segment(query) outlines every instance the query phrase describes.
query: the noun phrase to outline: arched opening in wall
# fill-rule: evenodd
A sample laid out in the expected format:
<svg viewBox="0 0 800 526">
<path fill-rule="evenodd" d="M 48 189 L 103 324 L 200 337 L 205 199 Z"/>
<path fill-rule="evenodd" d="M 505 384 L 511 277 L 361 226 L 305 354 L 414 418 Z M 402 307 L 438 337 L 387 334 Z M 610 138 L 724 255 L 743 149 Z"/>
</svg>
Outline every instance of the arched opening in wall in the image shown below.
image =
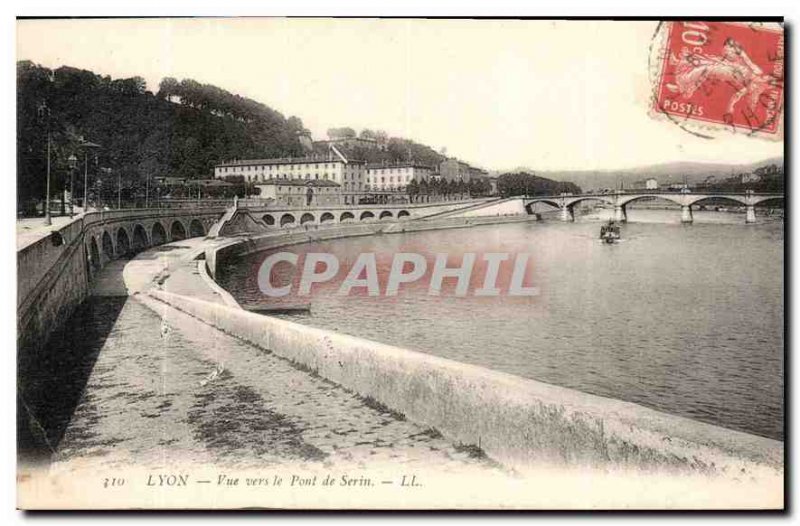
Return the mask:
<svg viewBox="0 0 800 526">
<path fill-rule="evenodd" d="M 402 219 L 410 217 L 410 213 L 408 211 L 404 210 L 400 210 L 397 215 L 398 219 Z"/>
<path fill-rule="evenodd" d="M 89 246 L 89 259 L 92 269 L 96 271 L 100 269 L 102 265 L 98 248 L 97 243 L 94 237 L 92 237 Z"/>
<path fill-rule="evenodd" d="M 379 216 L 380 221 L 381 220 L 392 219 L 393 217 L 392 212 L 390 211 L 382 211 Z"/>
<path fill-rule="evenodd" d="M 354 215 L 349 212 L 345 212 L 341 214 L 340 218 L 340 222 L 343 222 L 350 221 L 354 220 Z"/>
<path fill-rule="evenodd" d="M 119 257 L 127 256 L 130 255 L 131 249 L 129 237 L 125 229 L 120 227 L 117 232 L 117 253 Z"/>
<path fill-rule="evenodd" d="M 62 246 L 64 243 L 64 239 L 62 235 L 58 232 L 53 232 L 50 234 L 50 238 L 51 244 L 55 247 Z"/>
<path fill-rule="evenodd" d="M 151 237 L 153 246 L 157 246 L 165 243 L 167 239 L 166 232 L 163 226 L 159 222 L 155 222 L 152 228 Z"/>
<path fill-rule="evenodd" d="M 328 212 L 326 212 L 321 215 L 320 222 L 323 223 L 334 221 L 335 218 L 333 214 Z"/>
<path fill-rule="evenodd" d="M 369 211 L 364 211 L 360 216 L 360 220 L 363 221 L 373 219 L 375 217 L 373 213 Z"/>
<path fill-rule="evenodd" d="M 184 225 L 178 220 L 174 220 L 171 226 L 171 237 L 172 241 L 178 241 L 186 239 L 186 231 Z"/>
<path fill-rule="evenodd" d="M 84 243 L 83 248 L 85 260 L 85 266 L 87 278 L 91 280 L 92 274 L 92 266 L 91 261 L 89 256 L 89 252 L 88 247 Z"/>
<path fill-rule="evenodd" d="M 148 243 L 145 228 L 140 224 L 136 224 L 133 229 L 132 252 L 139 252 L 147 248 Z"/>
<path fill-rule="evenodd" d="M 295 223 L 295 217 L 291 214 L 286 213 L 282 216 L 280 220 L 280 226 L 283 227 L 287 225 L 290 225 Z"/>
<path fill-rule="evenodd" d="M 205 236 L 205 230 L 203 224 L 197 219 L 193 219 L 190 223 L 190 237 L 200 237 Z"/>
<path fill-rule="evenodd" d="M 313 214 L 308 213 L 304 213 L 301 217 L 300 222 L 302 224 L 308 223 L 310 222 L 314 223 L 314 218 Z"/>
<path fill-rule="evenodd" d="M 108 232 L 104 231 L 102 237 L 102 246 L 103 256 L 108 260 L 114 260 L 114 249 L 112 239 Z"/>
<path fill-rule="evenodd" d="M 270 214 L 266 214 L 262 217 L 264 221 L 267 226 L 274 226 L 275 224 L 275 217 Z"/>
</svg>

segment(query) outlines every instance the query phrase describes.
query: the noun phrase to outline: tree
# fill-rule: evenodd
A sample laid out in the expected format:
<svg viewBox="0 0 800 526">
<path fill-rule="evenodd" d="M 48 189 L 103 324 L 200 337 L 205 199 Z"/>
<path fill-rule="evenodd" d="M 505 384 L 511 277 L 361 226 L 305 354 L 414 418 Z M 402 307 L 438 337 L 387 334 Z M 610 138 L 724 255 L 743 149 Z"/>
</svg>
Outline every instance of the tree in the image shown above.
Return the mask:
<svg viewBox="0 0 800 526">
<path fill-rule="evenodd" d="M 410 202 L 414 202 L 414 201 L 420 192 L 420 188 L 419 184 L 416 179 L 412 179 L 410 183 L 406 187 L 406 191 L 409 198 Z"/>
<path fill-rule="evenodd" d="M 581 193 L 580 187 L 570 182 L 559 182 L 544 178 L 524 172 L 502 174 L 497 180 L 498 190 L 501 196 L 506 197 L 520 195 L 557 195 L 561 193 L 570 193 L 577 194 Z"/>
<path fill-rule="evenodd" d="M 156 190 L 155 178 L 168 176 L 200 179 L 212 176 L 214 165 L 228 159 L 279 157 L 302 155 L 303 150 L 298 138 L 298 131 L 306 131 L 300 118 L 284 116 L 266 105 L 190 79 L 179 80 L 169 77 L 161 80 L 157 96 L 148 93 L 143 78 L 114 79 L 67 66 L 52 70 L 27 61 L 17 63 L 17 184 L 18 206 L 21 212 L 30 212 L 36 202 L 44 198 L 46 179 L 47 145 L 47 128 L 51 129 L 51 191 L 54 196 L 63 189 L 70 176 L 66 160 L 72 154 L 82 157 L 69 135 L 79 135 L 102 146 L 95 154 L 98 162 L 89 164 L 89 186 L 116 196 L 116 174 L 120 174 L 127 195 L 139 195 L 142 184 Z M 111 168 L 115 175 L 113 188 L 98 184 L 100 166 Z M 83 177 L 75 179 L 76 192 L 82 191 Z"/>
</svg>

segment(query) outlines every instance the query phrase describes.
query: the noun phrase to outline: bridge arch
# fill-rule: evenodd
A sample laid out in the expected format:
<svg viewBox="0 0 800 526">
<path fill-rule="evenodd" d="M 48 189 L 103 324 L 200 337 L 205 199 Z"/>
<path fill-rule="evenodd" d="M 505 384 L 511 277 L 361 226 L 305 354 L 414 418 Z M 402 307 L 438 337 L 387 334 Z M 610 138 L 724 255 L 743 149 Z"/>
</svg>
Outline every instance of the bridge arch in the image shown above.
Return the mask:
<svg viewBox="0 0 800 526">
<path fill-rule="evenodd" d="M 727 205 L 732 205 L 737 207 L 746 206 L 746 202 L 733 196 L 727 196 L 721 195 L 717 196 L 709 195 L 705 195 L 697 198 L 689 203 L 690 206 L 706 206 L 715 202 L 723 202 Z"/>
<path fill-rule="evenodd" d="M 369 211 L 363 211 L 360 216 L 360 220 L 363 221 L 371 219 L 374 219 L 375 216 L 373 212 Z"/>
<path fill-rule="evenodd" d="M 305 224 L 311 222 L 312 224 L 315 220 L 315 218 L 313 214 L 306 212 L 307 213 L 303 213 L 300 219 L 300 225 Z"/>
<path fill-rule="evenodd" d="M 335 219 L 334 215 L 329 212 L 325 212 L 321 215 L 320 219 L 320 223 L 324 223 L 334 221 Z"/>
<path fill-rule="evenodd" d="M 756 206 L 764 206 L 766 203 L 779 201 L 785 204 L 785 196 L 768 196 L 763 198 L 754 200 L 753 203 Z"/>
<path fill-rule="evenodd" d="M 566 201 L 567 206 L 573 207 L 578 204 L 583 202 L 590 201 L 598 201 L 606 204 L 613 205 L 614 203 L 612 199 L 606 197 L 598 196 L 587 196 L 583 197 L 579 197 L 572 199 Z"/>
<path fill-rule="evenodd" d="M 190 237 L 194 238 L 195 237 L 201 237 L 205 236 L 205 229 L 201 221 L 197 219 L 192 219 L 189 227 L 190 233 Z"/>
<path fill-rule="evenodd" d="M 630 203 L 644 199 L 649 200 L 663 200 L 680 206 L 684 206 L 684 203 L 680 196 L 687 194 L 654 193 L 644 193 L 632 196 L 621 197 L 616 204 L 619 206 L 626 206 Z"/>
<path fill-rule="evenodd" d="M 341 214 L 340 218 L 340 222 L 342 222 L 354 220 L 354 214 L 350 212 L 345 212 Z"/>
<path fill-rule="evenodd" d="M 171 241 L 178 241 L 186 239 L 187 236 L 185 227 L 181 221 L 176 219 L 172 222 L 170 230 Z"/>
<path fill-rule="evenodd" d="M 400 219 L 410 217 L 410 213 L 406 210 L 400 210 L 397 215 L 397 218 Z"/>
<path fill-rule="evenodd" d="M 141 224 L 135 224 L 133 230 L 132 249 L 135 253 L 143 250 L 148 247 L 148 241 L 146 232 L 144 228 Z"/>
<path fill-rule="evenodd" d="M 283 227 L 286 225 L 290 225 L 295 223 L 296 219 L 295 219 L 294 215 L 293 215 L 289 213 L 286 213 L 281 216 L 280 222 L 280 226 Z"/>
<path fill-rule="evenodd" d="M 725 201 L 735 206 L 747 206 L 747 199 L 733 195 L 698 195 L 695 199 L 686 202 L 691 206 L 699 205 L 703 203 L 703 201 Z"/>
<path fill-rule="evenodd" d="M 120 257 L 125 256 L 129 254 L 131 250 L 130 239 L 126 230 L 122 227 L 119 227 L 116 234 L 117 239 L 116 248 L 117 256 Z"/>
<path fill-rule="evenodd" d="M 380 213 L 379 218 L 380 220 L 393 219 L 393 215 L 391 211 L 385 210 Z"/>
<path fill-rule="evenodd" d="M 266 225 L 269 226 L 274 226 L 275 224 L 275 217 L 271 214 L 265 214 L 262 218 Z"/>
<path fill-rule="evenodd" d="M 94 272 L 100 269 L 102 265 L 97 243 L 95 237 L 91 236 L 89 244 L 89 259 L 90 267 Z"/>
<path fill-rule="evenodd" d="M 113 260 L 115 254 L 113 242 L 111 236 L 108 232 L 104 230 L 102 234 L 101 243 L 103 255 L 107 260 Z"/>
<path fill-rule="evenodd" d="M 550 199 L 536 199 L 530 201 L 525 207 L 532 209 L 533 205 L 540 203 L 545 204 L 552 207 L 557 209 L 562 208 L 560 204 L 554 200 Z"/>
<path fill-rule="evenodd" d="M 151 232 L 151 245 L 156 246 L 166 243 L 167 239 L 167 235 L 164 226 L 159 222 L 155 222 L 152 227 Z"/>
</svg>

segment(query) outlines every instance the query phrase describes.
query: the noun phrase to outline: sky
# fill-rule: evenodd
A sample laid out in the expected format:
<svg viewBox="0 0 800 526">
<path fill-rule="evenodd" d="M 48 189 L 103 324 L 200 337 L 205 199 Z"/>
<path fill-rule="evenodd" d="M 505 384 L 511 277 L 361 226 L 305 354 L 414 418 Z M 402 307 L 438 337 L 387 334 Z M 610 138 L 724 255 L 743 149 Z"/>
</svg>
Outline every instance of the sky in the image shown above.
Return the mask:
<svg viewBox="0 0 800 526">
<path fill-rule="evenodd" d="M 230 18 L 220 19 L 60 20 L 23 20 L 17 22 L 17 58 L 53 68 L 66 64 L 116 78 L 142 76 L 154 93 L 162 77 L 191 78 L 257 100 L 285 114 L 299 116 L 317 139 L 324 139 L 327 128 L 345 126 L 385 130 L 390 135 L 412 139 L 489 170 L 503 170 L 524 166 L 538 170 L 610 170 L 677 161 L 748 163 L 783 155 L 783 143 L 744 136 L 723 135 L 711 140 L 697 137 L 668 122 L 654 119 L 647 113 L 652 89 L 648 64 L 656 22 L 476 20 L 427 20 Z"/>
</svg>

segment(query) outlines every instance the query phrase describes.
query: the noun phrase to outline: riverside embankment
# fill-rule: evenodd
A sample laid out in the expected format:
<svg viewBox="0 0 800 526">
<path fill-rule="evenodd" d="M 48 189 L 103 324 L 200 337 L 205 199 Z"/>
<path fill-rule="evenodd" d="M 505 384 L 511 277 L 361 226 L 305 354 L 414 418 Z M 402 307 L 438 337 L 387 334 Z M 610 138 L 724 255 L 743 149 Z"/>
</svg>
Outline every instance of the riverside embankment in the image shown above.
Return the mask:
<svg viewBox="0 0 800 526">
<path fill-rule="evenodd" d="M 427 477 L 427 491 L 400 500 L 386 493 L 384 500 L 350 496 L 362 506 L 504 506 L 616 507 L 625 504 L 632 492 L 639 492 L 638 506 L 747 506 L 767 500 L 777 507 L 782 501 L 783 443 L 663 414 L 632 404 L 586 394 L 358 338 L 247 312 L 235 307 L 224 291 L 203 275 L 204 256 L 263 248 L 264 240 L 194 238 L 151 249 L 128 261 L 119 261 L 104 268 L 92 291 L 94 301 L 114 302 L 114 319 L 84 326 L 73 340 L 84 343 L 92 326 L 105 325 L 90 364 L 81 365 L 87 380 L 53 453 L 49 474 L 66 484 L 87 469 L 102 472 L 127 466 L 162 470 L 223 468 L 248 469 L 290 465 L 306 471 L 352 468 L 390 473 L 458 473 L 438 486 Z M 270 243 L 299 242 L 322 235 L 347 235 L 332 227 L 279 233 Z M 614 491 L 587 494 L 581 504 L 572 497 L 577 486 L 613 483 Z M 228 501 L 225 505 L 264 503 L 264 494 Z M 160 505 L 181 506 L 181 498 L 160 493 Z M 482 491 L 478 479 L 504 489 L 500 494 Z M 526 475 L 524 479 L 508 478 L 509 468 Z M 106 304 L 95 310 L 101 318 L 109 312 Z M 293 497 L 297 506 L 312 502 L 307 498 Z M 366 235 L 359 224 L 353 234 Z"/>
<path fill-rule="evenodd" d="M 370 399 L 308 372 L 307 368 L 217 329 L 205 322 L 153 298 L 158 294 L 197 298 L 209 304 L 224 305 L 223 295 L 209 287 L 198 271 L 197 255 L 217 241 L 195 238 L 153 248 L 130 260 L 108 265 L 97 279 L 80 325 L 61 338 L 65 355 L 81 343 L 93 347 L 88 360 L 71 369 L 81 371 L 86 383 L 68 414 L 53 415 L 47 440 L 52 446 L 50 471 L 65 476 L 89 468 L 100 471 L 122 466 L 158 469 L 218 466 L 243 469 L 302 463 L 304 469 L 347 466 L 353 468 L 392 465 L 408 469 L 433 468 L 448 471 L 470 469 L 496 471 L 496 466 L 477 451 L 446 439 L 434 430 L 411 421 Z M 64 379 L 53 375 L 46 379 L 55 398 Z"/>
<path fill-rule="evenodd" d="M 663 414 L 637 405 L 591 395 L 370 341 L 236 309 L 224 292 L 203 276 L 203 256 L 210 262 L 255 250 L 318 239 L 388 232 L 399 227 L 390 223 L 293 230 L 257 238 L 184 240 L 144 252 L 131 261 L 114 263 L 96 282 L 93 297 L 126 298 L 95 356 L 82 397 L 53 455 L 58 473 L 69 473 L 84 466 L 132 464 L 153 466 L 208 465 L 258 466 L 300 462 L 305 466 L 356 465 L 366 469 L 381 465 L 415 466 L 421 469 L 496 471 L 482 456 L 529 474 L 576 469 L 581 473 L 625 472 L 655 474 L 682 473 L 734 484 L 756 484 L 773 492 L 779 503 L 783 472 L 783 444 L 775 441 Z M 450 219 L 444 227 L 464 226 L 466 221 Z"/>
<path fill-rule="evenodd" d="M 771 477 L 782 475 L 783 446 L 781 442 L 661 413 L 638 405 L 583 393 L 341 334 L 297 324 L 154 290 L 151 295 L 219 328 L 312 369 L 316 373 L 365 396 L 369 396 L 416 421 L 434 427 L 453 440 L 478 445 L 494 459 L 514 467 L 554 464 L 624 466 L 651 469 L 684 470 L 739 476 L 743 474 Z M 297 231 L 281 236 L 263 236 L 235 241 L 205 250 L 210 270 L 226 259 L 261 250 L 323 239 L 438 227 L 434 223 L 342 226 L 327 230 Z M 445 227 L 465 226 L 468 222 L 504 221 L 510 218 L 448 219 Z"/>
</svg>

